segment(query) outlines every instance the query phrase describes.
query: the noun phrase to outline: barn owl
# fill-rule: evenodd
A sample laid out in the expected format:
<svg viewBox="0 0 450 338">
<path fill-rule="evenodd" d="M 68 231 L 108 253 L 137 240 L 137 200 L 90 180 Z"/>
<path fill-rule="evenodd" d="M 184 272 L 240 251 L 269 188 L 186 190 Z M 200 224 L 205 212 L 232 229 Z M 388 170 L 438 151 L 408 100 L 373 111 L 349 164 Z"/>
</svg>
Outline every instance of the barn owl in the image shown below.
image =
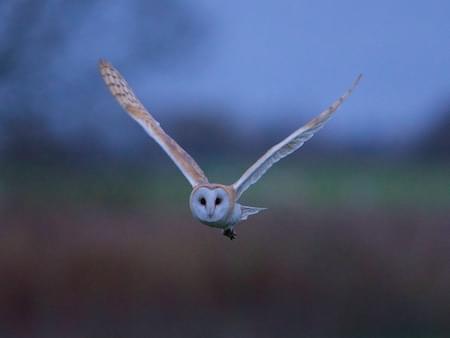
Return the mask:
<svg viewBox="0 0 450 338">
<path fill-rule="evenodd" d="M 295 131 L 282 141 L 271 148 L 261 157 L 232 185 L 210 183 L 201 168 L 185 150 L 163 130 L 158 122 L 143 105 L 135 95 L 129 85 L 117 70 L 107 60 L 99 60 L 99 66 L 100 72 L 105 82 L 112 94 L 125 111 L 159 144 L 180 170 L 192 186 L 193 190 L 190 195 L 189 204 L 193 217 L 202 223 L 212 227 L 222 229 L 224 235 L 231 239 L 236 237 L 234 226 L 239 223 L 267 208 L 245 206 L 238 203 L 239 199 L 246 190 L 260 179 L 272 165 L 298 149 L 318 131 L 352 92 L 360 80 L 361 74 L 357 77 L 350 89 L 327 109 L 303 126 Z"/>
</svg>

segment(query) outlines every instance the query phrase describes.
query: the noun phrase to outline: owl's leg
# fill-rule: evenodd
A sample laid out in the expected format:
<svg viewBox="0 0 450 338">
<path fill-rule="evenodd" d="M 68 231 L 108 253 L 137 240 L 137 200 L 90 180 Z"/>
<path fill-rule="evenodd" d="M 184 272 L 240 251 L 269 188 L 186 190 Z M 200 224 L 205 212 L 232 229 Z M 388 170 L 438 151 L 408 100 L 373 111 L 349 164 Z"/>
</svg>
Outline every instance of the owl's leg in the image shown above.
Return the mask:
<svg viewBox="0 0 450 338">
<path fill-rule="evenodd" d="M 231 240 L 235 239 L 237 235 L 235 231 L 234 232 L 233 228 L 228 228 L 223 231 L 223 235 L 227 237 Z"/>
</svg>

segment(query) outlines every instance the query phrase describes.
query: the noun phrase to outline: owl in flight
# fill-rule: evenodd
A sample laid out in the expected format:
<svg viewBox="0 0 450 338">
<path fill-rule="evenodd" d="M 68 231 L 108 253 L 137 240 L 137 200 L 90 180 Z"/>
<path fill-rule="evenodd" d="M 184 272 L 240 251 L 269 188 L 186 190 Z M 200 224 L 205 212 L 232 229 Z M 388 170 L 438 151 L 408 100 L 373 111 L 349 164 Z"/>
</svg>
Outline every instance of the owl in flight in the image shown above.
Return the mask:
<svg viewBox="0 0 450 338">
<path fill-rule="evenodd" d="M 224 235 L 231 239 L 237 237 L 233 227 L 238 223 L 245 220 L 251 215 L 257 214 L 266 208 L 251 207 L 239 204 L 238 200 L 247 189 L 261 178 L 272 165 L 298 149 L 318 131 L 352 92 L 359 82 L 361 75 L 357 77 L 350 89 L 327 109 L 300 128 L 295 131 L 282 141 L 271 148 L 260 158 L 232 185 L 226 185 L 215 183 L 210 183 L 200 167 L 186 151 L 162 129 L 158 122 L 141 103 L 120 73 L 107 60 L 99 60 L 99 66 L 100 72 L 105 82 L 112 94 L 127 113 L 142 126 L 147 133 L 158 143 L 177 166 L 192 186 L 189 203 L 192 214 L 198 221 L 209 226 L 222 229 Z"/>
</svg>

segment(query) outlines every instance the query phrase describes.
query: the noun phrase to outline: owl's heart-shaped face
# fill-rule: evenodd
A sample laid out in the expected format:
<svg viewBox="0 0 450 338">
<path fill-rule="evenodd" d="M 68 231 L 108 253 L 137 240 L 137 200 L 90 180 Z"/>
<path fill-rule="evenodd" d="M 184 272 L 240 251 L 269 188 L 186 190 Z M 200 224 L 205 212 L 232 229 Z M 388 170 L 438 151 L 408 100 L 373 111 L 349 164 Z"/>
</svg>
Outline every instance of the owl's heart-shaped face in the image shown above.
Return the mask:
<svg viewBox="0 0 450 338">
<path fill-rule="evenodd" d="M 225 221 L 229 215 L 231 207 L 231 203 L 229 195 L 225 189 L 221 187 L 201 187 L 193 191 L 190 198 L 190 206 L 193 216 L 203 223 L 217 223 Z"/>
</svg>

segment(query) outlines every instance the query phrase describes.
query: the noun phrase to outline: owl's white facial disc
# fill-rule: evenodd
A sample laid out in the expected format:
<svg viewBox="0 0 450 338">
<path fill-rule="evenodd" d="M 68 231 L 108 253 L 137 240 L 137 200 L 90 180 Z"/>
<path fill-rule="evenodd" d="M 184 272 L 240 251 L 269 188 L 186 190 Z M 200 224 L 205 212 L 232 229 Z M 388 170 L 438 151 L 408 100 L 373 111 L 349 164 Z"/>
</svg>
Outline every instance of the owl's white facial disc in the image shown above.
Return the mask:
<svg viewBox="0 0 450 338">
<path fill-rule="evenodd" d="M 230 202 L 228 194 L 224 189 L 219 187 L 215 188 L 200 187 L 200 188 L 193 192 L 190 199 L 190 205 L 193 216 L 202 222 L 209 223 L 214 223 L 224 221 L 228 215 L 230 207 Z"/>
</svg>

